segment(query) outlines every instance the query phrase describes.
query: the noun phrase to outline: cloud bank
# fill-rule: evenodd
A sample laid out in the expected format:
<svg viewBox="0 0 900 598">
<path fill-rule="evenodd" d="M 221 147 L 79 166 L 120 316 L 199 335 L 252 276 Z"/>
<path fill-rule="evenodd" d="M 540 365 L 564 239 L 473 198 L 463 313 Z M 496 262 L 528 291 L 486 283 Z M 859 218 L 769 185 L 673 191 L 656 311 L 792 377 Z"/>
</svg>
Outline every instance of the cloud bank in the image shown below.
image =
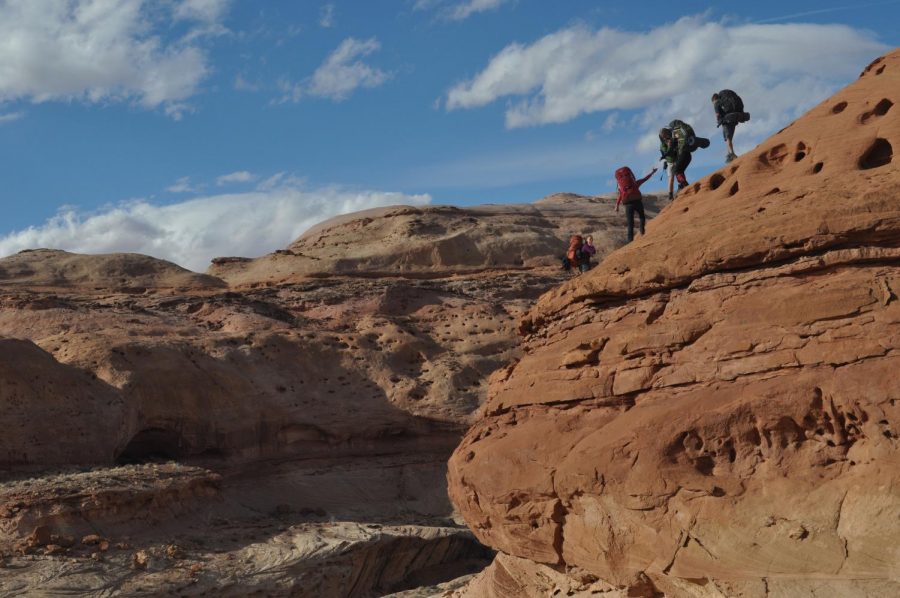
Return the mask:
<svg viewBox="0 0 900 598">
<path fill-rule="evenodd" d="M 129 201 L 93 213 L 82 213 L 75 209 L 65 208 L 41 226 L 27 228 L 0 238 L 0 255 L 10 255 L 23 249 L 45 247 L 84 253 L 136 252 L 168 260 L 196 271 L 205 271 L 214 256 L 236 256 L 256 257 L 286 246 L 313 225 L 334 216 L 375 207 L 399 204 L 422 205 L 430 203 L 431 196 L 374 191 L 354 191 L 336 187 L 307 190 L 296 178 L 276 175 L 253 192 L 215 195 L 167 205 L 157 205 L 145 200 Z"/>
<path fill-rule="evenodd" d="M 606 28 L 595 30 L 580 24 L 551 33 L 529 45 L 511 44 L 493 57 L 478 75 L 451 88 L 446 97 L 447 110 L 477 108 L 507 97 L 506 127 L 513 128 L 566 122 L 586 114 L 613 110 L 639 111 L 633 125 L 645 128 L 639 148 L 644 150 L 653 145 L 655 137 L 651 132 L 676 116 L 713 129 L 715 124 L 709 100 L 711 93 L 728 87 L 739 91 L 754 119 L 742 129 L 745 134 L 766 134 L 811 107 L 857 73 L 862 65 L 889 49 L 865 32 L 841 25 L 783 24 L 730 25 L 695 15 L 643 33 Z"/>
<path fill-rule="evenodd" d="M 89 103 L 129 102 L 146 109 L 162 108 L 177 119 L 186 109 L 185 101 L 197 93 L 209 70 L 207 52 L 197 43 L 205 34 L 224 30 L 220 22 L 226 13 L 231 0 L 179 0 L 163 3 L 146 0 L 0 0 L 0 101 L 24 100 L 35 102 L 78 100 Z M 181 39 L 164 39 L 178 22 L 190 29 Z"/>
</svg>

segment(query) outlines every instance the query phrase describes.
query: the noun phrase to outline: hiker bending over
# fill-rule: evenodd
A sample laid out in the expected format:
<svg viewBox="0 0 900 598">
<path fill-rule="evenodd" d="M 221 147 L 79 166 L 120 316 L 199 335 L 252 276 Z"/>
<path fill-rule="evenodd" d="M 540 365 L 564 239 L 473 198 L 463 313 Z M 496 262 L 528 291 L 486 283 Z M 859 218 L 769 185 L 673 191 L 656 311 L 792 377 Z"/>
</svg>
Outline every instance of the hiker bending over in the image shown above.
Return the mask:
<svg viewBox="0 0 900 598">
<path fill-rule="evenodd" d="M 724 89 L 712 95 L 711 100 L 713 104 L 717 120 L 717 126 L 721 126 L 723 130 L 723 137 L 726 143 L 728 151 L 726 162 L 730 162 L 737 157 L 733 147 L 733 138 L 735 130 L 737 124 L 747 122 L 750 118 L 749 113 L 744 112 L 743 100 L 733 90 Z"/>
<path fill-rule="evenodd" d="M 578 265 L 581 272 L 585 272 L 591 268 L 591 259 L 596 253 L 596 249 L 593 243 L 593 236 L 587 235 L 581 248 L 582 258 L 582 263 Z"/>
<path fill-rule="evenodd" d="M 619 205 L 624 203 L 626 212 L 628 243 L 634 239 L 634 217 L 636 211 L 639 216 L 641 236 L 645 234 L 645 214 L 640 187 L 646 181 L 658 170 L 654 167 L 651 172 L 641 179 L 636 181 L 633 173 L 629 167 L 625 166 L 618 169 L 615 173 L 618 190 L 618 198 L 614 210 L 619 211 Z M 671 181 L 670 183 L 670 195 L 671 193 Z"/>
<path fill-rule="evenodd" d="M 677 178 L 679 191 L 689 185 L 685 175 L 685 171 L 692 159 L 691 155 L 696 149 L 708 147 L 710 143 L 708 139 L 695 136 L 693 128 L 688 124 L 676 119 L 671 122 L 669 126 L 659 130 L 661 159 L 665 160 L 664 168 L 670 165 L 669 181 L 668 188 L 670 201 L 674 199 L 673 186 Z"/>
</svg>

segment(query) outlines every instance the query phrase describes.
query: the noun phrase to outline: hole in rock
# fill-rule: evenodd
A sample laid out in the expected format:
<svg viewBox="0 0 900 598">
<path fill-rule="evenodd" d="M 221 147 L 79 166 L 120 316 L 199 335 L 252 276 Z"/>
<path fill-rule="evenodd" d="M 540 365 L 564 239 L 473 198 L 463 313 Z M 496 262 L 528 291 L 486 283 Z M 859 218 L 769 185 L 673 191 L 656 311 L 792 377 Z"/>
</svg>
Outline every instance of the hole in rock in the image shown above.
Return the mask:
<svg viewBox="0 0 900 598">
<path fill-rule="evenodd" d="M 795 162 L 799 162 L 800 161 L 804 158 L 806 157 L 806 153 L 802 151 L 798 151 L 794 156 Z"/>
<path fill-rule="evenodd" d="M 882 74 L 884 72 L 885 68 L 886 65 L 883 65 L 876 70 L 875 74 L 878 75 Z"/>
<path fill-rule="evenodd" d="M 695 193 L 699 192 L 700 188 L 700 183 L 695 183 L 692 187 L 692 188 Z"/>
<path fill-rule="evenodd" d="M 892 101 L 886 98 L 884 98 L 878 103 L 872 111 L 872 114 L 878 116 L 882 116 L 886 114 L 890 109 L 893 105 Z"/>
<path fill-rule="evenodd" d="M 767 195 L 772 195 L 780 192 L 781 191 L 780 188 L 776 187 L 767 192 L 766 195 L 769 196 Z"/>
<path fill-rule="evenodd" d="M 730 170 L 730 175 L 732 175 L 739 169 L 739 165 L 734 165 Z"/>
<path fill-rule="evenodd" d="M 720 187 L 725 180 L 725 177 L 718 172 L 710 177 L 710 189 L 714 190 Z"/>
<path fill-rule="evenodd" d="M 859 119 L 861 123 L 865 123 L 873 116 L 883 116 L 890 110 L 893 105 L 892 101 L 885 98 L 880 101 L 873 109 L 862 114 Z"/>
<path fill-rule="evenodd" d="M 131 439 L 124 449 L 118 456 L 116 460 L 117 464 L 128 464 L 143 463 L 161 460 L 176 460 L 185 457 L 188 453 L 188 444 L 179 433 L 165 428 L 149 428 L 140 431 Z"/>
<path fill-rule="evenodd" d="M 892 145 L 885 139 L 881 138 L 877 138 L 873 143 L 859 159 L 859 168 L 863 170 L 877 168 L 889 164 L 892 160 Z"/>
<path fill-rule="evenodd" d="M 816 174 L 822 171 L 824 164 L 823 162 L 818 162 L 813 166 L 812 171 L 813 174 Z"/>
<path fill-rule="evenodd" d="M 735 182 L 732 186 L 729 191 L 729 196 L 734 196 L 739 190 L 739 183 Z"/>
<path fill-rule="evenodd" d="M 846 108 L 848 104 L 846 101 L 842 101 L 837 104 L 832 108 L 832 113 L 837 114 L 841 112 Z"/>
<path fill-rule="evenodd" d="M 697 471 L 704 475 L 712 475 L 713 470 L 715 466 L 714 460 L 709 456 L 702 456 L 695 460 L 694 465 Z"/>
</svg>

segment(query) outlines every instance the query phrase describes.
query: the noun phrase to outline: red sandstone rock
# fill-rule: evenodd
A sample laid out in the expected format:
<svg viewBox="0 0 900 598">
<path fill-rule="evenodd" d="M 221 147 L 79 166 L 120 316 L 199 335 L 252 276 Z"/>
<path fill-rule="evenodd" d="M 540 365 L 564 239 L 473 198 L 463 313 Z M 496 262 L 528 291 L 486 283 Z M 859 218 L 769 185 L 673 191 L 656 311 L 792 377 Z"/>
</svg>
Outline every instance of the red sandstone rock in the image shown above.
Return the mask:
<svg viewBox="0 0 900 598">
<path fill-rule="evenodd" d="M 632 595 L 705 596 L 882 596 L 898 594 L 900 518 L 900 216 L 900 169 L 892 153 L 900 144 L 900 50 L 885 57 L 858 80 L 749 153 L 690 187 L 649 224 L 648 235 L 611 254 L 593 271 L 544 295 L 522 322 L 525 357 L 493 379 L 482 419 L 472 427 L 450 461 L 450 495 L 479 539 L 506 555 L 472 587 L 474 596 L 550 595 L 547 568 L 559 576 L 576 569 Z"/>
</svg>

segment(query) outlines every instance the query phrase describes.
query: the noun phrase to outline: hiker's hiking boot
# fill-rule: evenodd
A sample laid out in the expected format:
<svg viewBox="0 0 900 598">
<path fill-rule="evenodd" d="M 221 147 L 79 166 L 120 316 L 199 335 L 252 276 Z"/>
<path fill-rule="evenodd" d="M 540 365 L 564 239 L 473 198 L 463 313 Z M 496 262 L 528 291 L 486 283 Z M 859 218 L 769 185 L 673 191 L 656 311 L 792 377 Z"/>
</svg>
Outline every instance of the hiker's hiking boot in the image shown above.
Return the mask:
<svg viewBox="0 0 900 598">
<path fill-rule="evenodd" d="M 728 153 L 726 157 L 726 163 L 730 163 L 732 161 L 737 158 L 736 154 L 732 153 Z"/>
</svg>

